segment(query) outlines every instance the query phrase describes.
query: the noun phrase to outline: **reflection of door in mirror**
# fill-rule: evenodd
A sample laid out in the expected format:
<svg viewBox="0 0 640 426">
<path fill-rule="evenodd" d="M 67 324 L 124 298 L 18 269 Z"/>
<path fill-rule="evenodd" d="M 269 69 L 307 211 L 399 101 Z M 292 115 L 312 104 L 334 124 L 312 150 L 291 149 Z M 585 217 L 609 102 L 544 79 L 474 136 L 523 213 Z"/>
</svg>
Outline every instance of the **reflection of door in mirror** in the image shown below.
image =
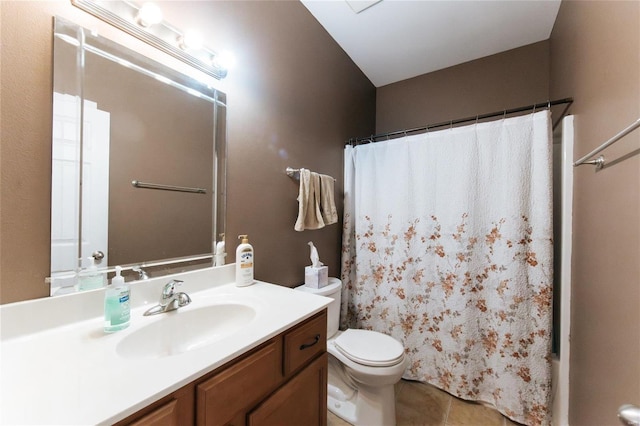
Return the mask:
<svg viewBox="0 0 640 426">
<path fill-rule="evenodd" d="M 54 92 L 53 113 L 52 182 L 51 252 L 51 295 L 62 294 L 73 291 L 73 287 L 76 283 L 76 275 L 69 272 L 81 267 L 89 267 L 88 257 L 98 250 L 106 254 L 102 261 L 107 264 L 108 231 L 109 141 L 109 113 L 98 109 L 95 102 L 84 101 L 84 115 L 82 156 L 80 155 L 79 132 L 80 97 Z M 80 256 L 78 245 L 79 218 L 78 206 L 81 202 L 84 214 L 82 218 L 82 241 Z M 79 166 L 79 157 L 83 158 L 82 172 Z M 78 189 L 83 189 L 82 198 L 78 197 Z M 83 177 L 80 187 L 78 177 L 81 172 Z M 78 265 L 79 255 L 83 264 Z"/>
<path fill-rule="evenodd" d="M 92 258 L 92 254 L 99 251 L 105 254 L 101 263 L 108 266 L 108 228 L 109 224 L 108 211 L 109 187 L 110 112 L 98 110 L 97 103 L 85 100 L 84 105 L 83 147 L 82 190 L 82 232 L 81 251 L 82 267 L 90 266 L 89 259 Z"/>
</svg>

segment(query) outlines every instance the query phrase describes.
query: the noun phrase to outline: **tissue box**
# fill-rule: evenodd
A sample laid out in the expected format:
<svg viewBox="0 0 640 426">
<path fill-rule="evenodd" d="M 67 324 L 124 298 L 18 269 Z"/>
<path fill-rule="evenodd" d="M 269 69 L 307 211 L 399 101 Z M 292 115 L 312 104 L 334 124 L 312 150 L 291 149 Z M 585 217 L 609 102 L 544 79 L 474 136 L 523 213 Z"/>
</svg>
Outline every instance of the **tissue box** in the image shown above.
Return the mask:
<svg viewBox="0 0 640 426">
<path fill-rule="evenodd" d="M 324 266 L 317 268 L 312 267 L 314 266 L 306 266 L 305 269 L 305 286 L 313 288 L 321 288 L 328 285 L 328 267 Z"/>
</svg>

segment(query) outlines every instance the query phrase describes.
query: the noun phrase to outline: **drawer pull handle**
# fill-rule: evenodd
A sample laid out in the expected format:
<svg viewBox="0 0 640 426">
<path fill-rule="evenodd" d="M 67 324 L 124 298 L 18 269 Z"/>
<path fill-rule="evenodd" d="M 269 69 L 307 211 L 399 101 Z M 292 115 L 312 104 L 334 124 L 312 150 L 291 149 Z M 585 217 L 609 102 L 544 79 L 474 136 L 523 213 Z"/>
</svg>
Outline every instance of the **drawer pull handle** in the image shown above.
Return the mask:
<svg viewBox="0 0 640 426">
<path fill-rule="evenodd" d="M 302 350 L 306 349 L 313 346 L 319 342 L 321 337 L 320 334 L 316 334 L 316 335 L 313 342 L 311 343 L 302 344 L 299 349 Z"/>
</svg>

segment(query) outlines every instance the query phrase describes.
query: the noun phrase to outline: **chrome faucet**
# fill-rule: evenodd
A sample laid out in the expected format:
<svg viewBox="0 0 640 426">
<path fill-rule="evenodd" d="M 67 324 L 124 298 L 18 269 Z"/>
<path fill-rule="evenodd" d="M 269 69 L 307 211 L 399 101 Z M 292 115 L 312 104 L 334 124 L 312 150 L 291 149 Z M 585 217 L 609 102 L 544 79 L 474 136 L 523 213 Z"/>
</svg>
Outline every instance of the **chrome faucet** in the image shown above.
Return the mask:
<svg viewBox="0 0 640 426">
<path fill-rule="evenodd" d="M 144 313 L 144 316 L 147 316 L 172 311 L 191 303 L 191 298 L 184 292 L 175 293 L 176 286 L 181 285 L 183 281 L 179 280 L 173 280 L 164 285 L 159 303 L 159 304 L 151 308 Z"/>
</svg>

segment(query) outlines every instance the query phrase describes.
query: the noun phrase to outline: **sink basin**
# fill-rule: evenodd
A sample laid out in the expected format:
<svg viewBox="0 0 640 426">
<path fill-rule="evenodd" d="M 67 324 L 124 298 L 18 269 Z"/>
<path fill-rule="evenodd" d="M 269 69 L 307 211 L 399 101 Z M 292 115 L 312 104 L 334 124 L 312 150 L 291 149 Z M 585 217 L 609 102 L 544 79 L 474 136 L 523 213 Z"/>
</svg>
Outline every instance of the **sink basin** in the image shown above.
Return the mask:
<svg viewBox="0 0 640 426">
<path fill-rule="evenodd" d="M 204 347 L 222 339 L 235 332 L 253 321 L 256 316 L 256 311 L 253 307 L 238 303 L 224 303 L 187 310 L 178 310 L 161 314 L 161 318 L 131 333 L 120 341 L 116 348 L 117 353 L 124 358 L 158 358 L 176 355 Z M 143 316 L 137 321 L 144 321 Z"/>
</svg>

